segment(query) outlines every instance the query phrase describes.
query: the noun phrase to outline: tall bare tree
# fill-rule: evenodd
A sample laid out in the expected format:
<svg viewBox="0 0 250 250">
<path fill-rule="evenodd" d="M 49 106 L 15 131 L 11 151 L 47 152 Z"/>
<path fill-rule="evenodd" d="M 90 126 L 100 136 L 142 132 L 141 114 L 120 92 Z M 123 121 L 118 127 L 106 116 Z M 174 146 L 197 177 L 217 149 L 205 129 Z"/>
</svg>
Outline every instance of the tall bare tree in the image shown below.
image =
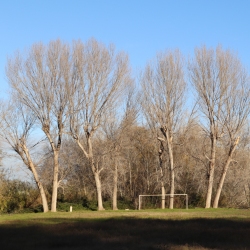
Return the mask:
<svg viewBox="0 0 250 250">
<path fill-rule="evenodd" d="M 177 50 L 164 53 L 158 54 L 155 64 L 148 64 L 142 76 L 141 81 L 143 92 L 142 107 L 147 120 L 151 128 L 157 129 L 161 133 L 161 137 L 157 131 L 160 147 L 159 148 L 159 159 L 161 172 L 162 194 L 164 196 L 162 206 L 163 209 L 165 206 L 165 194 L 164 171 L 162 158 L 165 150 L 166 151 L 169 159 L 170 181 L 170 203 L 169 208 L 173 210 L 174 199 L 173 195 L 175 189 L 174 185 L 175 179 L 174 156 L 174 146 L 173 141 L 175 132 L 178 130 L 178 123 L 182 116 L 184 100 L 184 95 L 186 88 L 186 84 L 184 79 L 183 64 L 183 60 L 180 52 Z"/>
<path fill-rule="evenodd" d="M 35 44 L 24 54 L 18 53 L 8 60 L 6 71 L 7 77 L 10 85 L 16 98 L 33 112 L 39 122 L 40 127 L 45 134 L 50 144 L 54 159 L 53 174 L 53 186 L 51 206 L 51 211 L 56 212 L 58 181 L 59 162 L 58 162 L 62 139 L 64 123 L 67 117 L 67 107 L 69 98 L 73 93 L 74 88 L 72 87 L 74 79 L 71 66 L 70 49 L 67 44 L 63 44 L 60 40 L 50 42 L 47 46 L 41 43 Z"/>
<path fill-rule="evenodd" d="M 70 131 L 72 136 L 81 149 L 83 153 L 88 160 L 89 166 L 92 170 L 95 179 L 98 201 L 98 210 L 103 210 L 101 181 L 100 176 L 101 168 L 100 170 L 94 154 L 94 136 L 96 132 L 102 125 L 104 119 L 108 119 L 108 115 L 111 110 L 118 107 L 124 89 L 131 81 L 129 72 L 128 57 L 124 52 L 116 53 L 113 45 L 107 46 L 91 38 L 85 45 L 80 42 L 76 42 L 74 48 L 74 66 L 77 73 L 77 93 L 72 98 L 71 104 Z"/>
<path fill-rule="evenodd" d="M 105 137 L 105 143 L 109 145 L 107 154 L 110 160 L 106 162 L 108 163 L 113 175 L 113 180 L 112 187 L 113 185 L 112 200 L 112 206 L 114 211 L 118 209 L 117 205 L 118 185 L 119 174 L 121 170 L 124 160 L 122 153 L 123 149 L 127 147 L 130 143 L 127 140 L 129 136 L 131 128 L 136 125 L 136 121 L 138 114 L 138 103 L 136 99 L 136 94 L 135 89 L 132 84 L 125 99 L 125 109 L 123 114 L 119 117 L 120 110 L 116 110 L 115 109 L 116 113 L 109 112 L 107 119 L 105 119 L 103 129 Z"/>
<path fill-rule="evenodd" d="M 223 166 L 223 170 L 221 174 L 213 204 L 213 208 L 217 208 L 219 201 L 224 182 L 229 168 L 233 158 L 234 153 L 238 145 L 244 131 L 243 130 L 250 112 L 250 86 L 249 77 L 246 71 L 240 62 L 236 55 L 229 51 L 223 52 L 219 51 L 220 60 L 222 61 L 223 67 L 221 70 L 223 70 L 223 80 L 229 84 L 226 94 L 226 98 L 223 104 L 220 120 L 224 126 L 223 128 L 224 136 L 222 139 L 225 148 L 227 152 L 226 160 Z"/>
<path fill-rule="evenodd" d="M 228 154 L 229 157 L 225 166 L 230 164 L 232 155 L 238 143 L 237 135 L 243 125 L 248 113 L 248 109 L 243 109 L 242 104 L 249 102 L 246 100 L 237 101 L 236 95 L 241 95 L 242 97 L 246 97 L 241 86 L 246 84 L 246 76 L 239 63 L 239 60 L 229 51 L 224 51 L 219 45 L 216 50 L 203 47 L 195 50 L 195 58 L 189 65 L 191 81 L 195 89 L 200 110 L 203 115 L 201 122 L 206 133 L 210 140 L 210 155 L 206 157 L 208 161 L 208 182 L 206 199 L 206 203 L 205 207 L 208 208 L 211 206 L 212 194 L 215 171 L 216 155 L 216 149 L 219 138 L 220 139 L 224 136 L 226 131 L 230 142 L 230 148 Z M 216 206 L 217 201 L 215 201 Z"/>
<path fill-rule="evenodd" d="M 42 183 L 37 170 L 37 166 L 32 158 L 29 148 L 28 143 L 28 138 L 34 126 L 36 118 L 27 108 L 19 104 L 14 101 L 13 100 L 11 104 L 2 106 L 2 118 L 0 122 L 0 135 L 3 140 L 8 143 L 11 147 L 20 157 L 23 162 L 26 166 L 32 173 L 34 179 L 39 190 L 43 206 L 43 211 L 48 213 L 48 205 L 44 187 Z M 36 146 L 39 143 L 35 143 Z"/>
</svg>

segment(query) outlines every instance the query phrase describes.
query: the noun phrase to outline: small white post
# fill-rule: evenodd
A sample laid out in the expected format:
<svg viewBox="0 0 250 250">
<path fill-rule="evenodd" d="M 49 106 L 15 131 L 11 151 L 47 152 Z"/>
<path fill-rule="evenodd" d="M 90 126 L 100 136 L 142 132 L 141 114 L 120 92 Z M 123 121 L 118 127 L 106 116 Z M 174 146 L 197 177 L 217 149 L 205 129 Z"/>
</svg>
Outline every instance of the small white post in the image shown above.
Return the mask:
<svg viewBox="0 0 250 250">
<path fill-rule="evenodd" d="M 72 206 L 70 206 L 70 212 L 72 212 Z"/>
</svg>

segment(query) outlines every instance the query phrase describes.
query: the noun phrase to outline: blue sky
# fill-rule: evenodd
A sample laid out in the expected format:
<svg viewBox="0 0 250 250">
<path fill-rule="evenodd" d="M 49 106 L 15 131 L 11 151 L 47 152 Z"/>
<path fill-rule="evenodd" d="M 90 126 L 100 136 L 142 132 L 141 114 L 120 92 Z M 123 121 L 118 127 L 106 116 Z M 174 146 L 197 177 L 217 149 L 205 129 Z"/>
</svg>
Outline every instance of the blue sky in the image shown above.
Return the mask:
<svg viewBox="0 0 250 250">
<path fill-rule="evenodd" d="M 105 43 L 114 43 L 117 49 L 126 51 L 130 55 L 131 64 L 134 69 L 141 69 L 147 61 L 153 58 L 157 52 L 169 49 L 179 48 L 185 56 L 192 55 L 195 47 L 205 45 L 215 47 L 220 44 L 225 48 L 229 48 L 237 52 L 243 63 L 250 69 L 250 35 L 249 31 L 250 19 L 250 1 L 246 0 L 233 1 L 229 0 L 140 0 L 2 0 L 0 4 L 0 91 L 2 95 L 8 90 L 5 74 L 6 57 L 13 54 L 18 49 L 22 50 L 37 42 L 41 41 L 45 43 L 58 38 L 68 42 L 77 39 L 85 41 L 92 37 Z"/>
</svg>

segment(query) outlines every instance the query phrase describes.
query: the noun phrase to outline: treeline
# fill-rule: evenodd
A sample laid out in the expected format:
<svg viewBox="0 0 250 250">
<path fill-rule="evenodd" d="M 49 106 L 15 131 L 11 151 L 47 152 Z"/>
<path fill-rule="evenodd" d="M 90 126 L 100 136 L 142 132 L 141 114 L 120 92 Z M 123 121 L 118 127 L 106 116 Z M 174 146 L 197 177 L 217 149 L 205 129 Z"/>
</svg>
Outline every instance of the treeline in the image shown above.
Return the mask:
<svg viewBox="0 0 250 250">
<path fill-rule="evenodd" d="M 250 110 L 250 85 L 248 72 L 234 53 L 221 47 L 214 49 L 202 47 L 195 50 L 194 57 L 187 62 L 178 50 L 159 53 L 154 60 L 147 64 L 135 81 L 132 76 L 127 53 L 116 51 L 113 45 L 107 46 L 93 39 L 85 43 L 78 41 L 68 44 L 57 40 L 45 45 L 41 43 L 35 44 L 25 53 L 18 52 L 7 60 L 6 74 L 11 92 L 8 102 L 2 102 L 1 109 L 0 134 L 6 146 L 6 142 L 31 172 L 43 207 L 43 211 L 57 212 L 58 202 L 82 203 L 86 208 L 96 208 L 100 210 L 110 207 L 115 210 L 121 208 L 138 208 L 138 195 L 143 194 L 153 194 L 170 195 L 168 199 L 161 199 L 161 209 L 167 205 L 170 209 L 183 206 L 179 198 L 172 194 L 189 194 L 189 205 L 195 207 L 250 207 L 250 183 L 248 118 Z M 193 98 L 193 106 L 185 104 L 188 96 Z M 45 138 L 37 138 L 38 131 L 42 131 Z M 3 203 L 2 210 L 6 209 L 8 202 Z M 5 197 L 1 188 L 1 197 Z"/>
</svg>

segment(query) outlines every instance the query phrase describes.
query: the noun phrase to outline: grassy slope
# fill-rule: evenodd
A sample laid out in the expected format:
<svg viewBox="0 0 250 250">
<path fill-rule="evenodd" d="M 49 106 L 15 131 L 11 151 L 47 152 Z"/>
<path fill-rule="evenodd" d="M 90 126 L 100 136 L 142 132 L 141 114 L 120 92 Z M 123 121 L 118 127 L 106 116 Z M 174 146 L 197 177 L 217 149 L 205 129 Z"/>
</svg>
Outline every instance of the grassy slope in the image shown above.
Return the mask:
<svg viewBox="0 0 250 250">
<path fill-rule="evenodd" d="M 0 235 L 1 249 L 91 249 L 181 249 L 250 249 L 250 210 L 222 209 L 192 209 L 188 210 L 173 210 L 119 211 L 88 212 L 88 211 L 68 213 L 26 214 L 6 215 L 0 215 Z"/>
</svg>

